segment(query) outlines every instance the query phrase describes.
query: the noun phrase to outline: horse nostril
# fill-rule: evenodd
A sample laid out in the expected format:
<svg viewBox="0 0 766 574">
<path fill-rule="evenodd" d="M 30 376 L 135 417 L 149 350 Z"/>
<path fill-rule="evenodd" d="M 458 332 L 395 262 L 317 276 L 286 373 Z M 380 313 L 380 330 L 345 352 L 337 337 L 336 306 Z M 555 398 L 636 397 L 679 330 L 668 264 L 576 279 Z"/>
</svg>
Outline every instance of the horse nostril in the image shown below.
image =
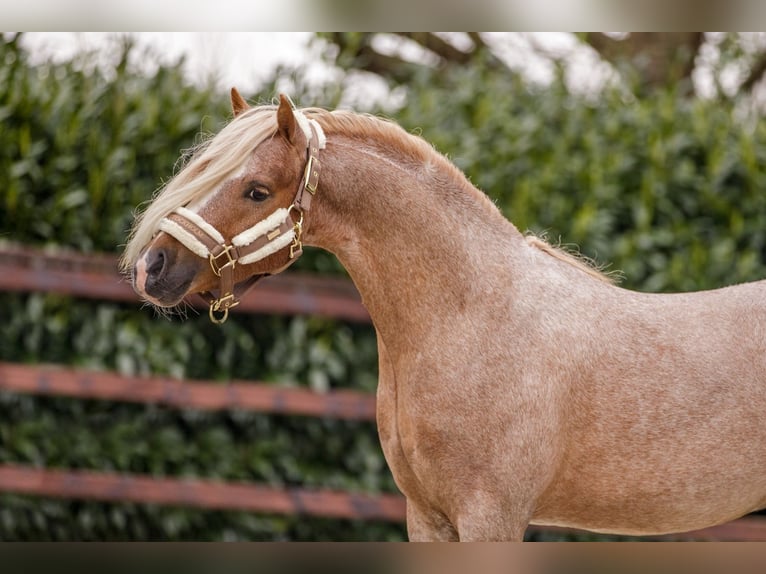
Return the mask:
<svg viewBox="0 0 766 574">
<path fill-rule="evenodd" d="M 158 246 L 153 246 L 144 253 L 137 263 L 134 272 L 134 287 L 139 294 L 153 303 L 163 306 L 169 306 L 177 304 L 185 295 L 193 281 L 199 268 L 196 261 L 188 262 L 179 261 L 177 254 L 174 250 Z"/>
<path fill-rule="evenodd" d="M 161 277 L 165 269 L 166 259 L 166 255 L 164 249 L 156 249 L 147 254 L 146 259 L 146 266 L 147 278 L 156 280 Z"/>
</svg>

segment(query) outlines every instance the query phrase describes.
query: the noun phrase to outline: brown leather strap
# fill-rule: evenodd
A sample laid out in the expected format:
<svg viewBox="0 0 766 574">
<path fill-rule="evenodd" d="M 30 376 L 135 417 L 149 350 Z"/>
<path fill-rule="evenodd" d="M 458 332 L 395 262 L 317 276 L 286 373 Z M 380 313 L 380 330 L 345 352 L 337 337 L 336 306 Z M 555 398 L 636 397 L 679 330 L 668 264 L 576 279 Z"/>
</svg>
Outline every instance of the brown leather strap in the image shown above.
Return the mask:
<svg viewBox="0 0 766 574">
<path fill-rule="evenodd" d="M 313 125 L 309 123 L 311 132 L 307 150 L 307 163 L 293 204 L 300 211 L 306 212 L 310 210 L 311 200 L 317 190 L 321 168 L 321 163 L 318 158 L 319 150 L 319 138 Z"/>
</svg>

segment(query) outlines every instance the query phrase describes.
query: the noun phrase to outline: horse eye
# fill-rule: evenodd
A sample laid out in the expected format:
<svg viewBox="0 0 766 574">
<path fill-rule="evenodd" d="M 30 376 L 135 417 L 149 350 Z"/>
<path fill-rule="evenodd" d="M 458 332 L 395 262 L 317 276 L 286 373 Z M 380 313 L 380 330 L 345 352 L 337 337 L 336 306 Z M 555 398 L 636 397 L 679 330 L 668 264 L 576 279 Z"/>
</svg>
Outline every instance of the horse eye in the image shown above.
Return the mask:
<svg viewBox="0 0 766 574">
<path fill-rule="evenodd" d="M 260 187 L 254 186 L 249 188 L 246 194 L 250 199 L 256 202 L 261 202 L 265 200 L 269 197 L 269 192 Z"/>
</svg>

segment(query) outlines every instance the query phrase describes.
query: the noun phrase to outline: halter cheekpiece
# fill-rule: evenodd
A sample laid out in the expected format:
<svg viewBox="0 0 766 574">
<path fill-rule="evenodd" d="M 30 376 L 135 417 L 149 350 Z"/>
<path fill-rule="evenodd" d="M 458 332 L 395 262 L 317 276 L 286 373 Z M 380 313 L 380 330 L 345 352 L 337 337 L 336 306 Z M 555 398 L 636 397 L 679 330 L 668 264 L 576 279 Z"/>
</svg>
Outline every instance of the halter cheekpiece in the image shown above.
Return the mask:
<svg viewBox="0 0 766 574">
<path fill-rule="evenodd" d="M 279 208 L 264 219 L 235 236 L 227 243 L 221 233 L 197 213 L 184 207 L 179 207 L 160 222 L 159 229 L 171 235 L 196 255 L 208 259 L 214 274 L 220 278 L 220 289 L 217 298 L 212 292 L 204 292 L 200 294 L 209 305 L 209 317 L 215 323 L 223 323 L 228 317 L 229 310 L 239 304 L 241 296 L 260 279 L 266 275 L 279 273 L 294 263 L 302 253 L 302 237 L 304 214 L 309 211 L 312 198 L 317 189 L 321 165 L 318 158 L 319 150 L 324 148 L 325 137 L 321 127 L 315 120 L 309 120 L 298 110 L 294 109 L 294 116 L 307 138 L 307 158 L 303 176 L 292 204 L 287 208 Z M 233 274 L 236 265 L 254 263 L 280 251 L 284 249 L 288 258 L 283 265 L 270 273 L 253 276 L 238 284 L 234 285 Z"/>
</svg>

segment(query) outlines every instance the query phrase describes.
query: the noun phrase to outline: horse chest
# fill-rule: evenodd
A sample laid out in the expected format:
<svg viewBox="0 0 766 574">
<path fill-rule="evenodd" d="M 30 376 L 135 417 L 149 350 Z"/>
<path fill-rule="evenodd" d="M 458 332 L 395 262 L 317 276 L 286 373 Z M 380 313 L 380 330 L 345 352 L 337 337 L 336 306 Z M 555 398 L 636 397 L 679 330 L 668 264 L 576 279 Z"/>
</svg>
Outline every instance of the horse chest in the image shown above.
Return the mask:
<svg viewBox="0 0 766 574">
<path fill-rule="evenodd" d="M 389 467 L 399 488 L 405 495 L 410 496 L 417 491 L 417 480 L 402 447 L 397 408 L 397 393 L 396 380 L 393 367 L 380 337 L 378 335 L 379 367 L 379 380 L 377 394 L 377 426 L 383 452 Z"/>
</svg>

